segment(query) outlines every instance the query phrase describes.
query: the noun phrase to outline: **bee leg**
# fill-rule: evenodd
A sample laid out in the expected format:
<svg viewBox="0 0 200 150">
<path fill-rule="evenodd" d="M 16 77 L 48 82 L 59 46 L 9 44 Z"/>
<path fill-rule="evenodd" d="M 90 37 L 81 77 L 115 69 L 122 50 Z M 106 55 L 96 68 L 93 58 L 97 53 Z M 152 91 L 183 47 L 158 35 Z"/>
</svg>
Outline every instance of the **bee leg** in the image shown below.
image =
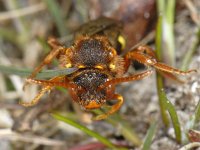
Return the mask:
<svg viewBox="0 0 200 150">
<path fill-rule="evenodd" d="M 129 82 L 131 81 L 140 80 L 152 74 L 153 71 L 151 70 L 147 70 L 147 71 L 136 74 L 131 75 L 126 77 L 115 78 L 107 81 L 102 85 L 101 85 L 99 89 L 102 89 L 110 85 L 114 85 L 124 82 Z"/>
<path fill-rule="evenodd" d="M 54 86 L 61 86 L 68 87 L 66 86 L 68 82 L 69 81 L 63 80 L 65 79 L 64 76 L 57 76 L 59 77 L 55 77 L 49 80 L 41 80 L 31 79 L 27 79 L 28 84 L 29 83 L 33 83 L 45 86 L 41 89 L 41 90 L 35 97 L 31 102 L 24 102 L 20 101 L 19 103 L 24 106 L 27 107 L 32 106 L 38 103 L 40 99 L 46 92 L 51 90 Z"/>
<path fill-rule="evenodd" d="M 99 115 L 92 119 L 95 120 L 100 120 L 105 119 L 110 115 L 114 113 L 120 108 L 123 103 L 123 97 L 122 96 L 118 94 L 114 94 L 113 98 L 111 99 L 116 99 L 119 101 L 115 104 L 114 104 L 108 112 L 104 114 Z"/>
<path fill-rule="evenodd" d="M 51 61 L 63 51 L 66 49 L 60 45 L 62 44 L 57 43 L 59 42 L 55 40 L 57 39 L 51 38 L 48 40 L 49 45 L 53 48 L 52 51 L 49 52 L 49 53 L 44 59 L 39 66 L 37 66 L 28 78 L 32 78 L 31 79 L 35 77 L 37 74 L 37 73 L 41 71 L 44 66 L 50 63 L 51 63 Z M 24 85 L 23 90 L 27 84 L 27 81 Z"/>
<path fill-rule="evenodd" d="M 150 47 L 146 46 L 140 46 L 132 50 L 125 55 L 125 60 L 135 60 L 147 66 L 151 66 L 155 68 L 159 71 L 163 73 L 163 75 L 165 75 L 170 78 L 174 80 L 179 80 L 173 75 L 176 74 L 181 75 L 185 75 L 190 73 L 192 72 L 196 72 L 196 70 L 181 71 L 181 70 L 174 68 L 163 63 L 159 62 L 158 61 L 153 50 Z"/>
<path fill-rule="evenodd" d="M 53 48 L 51 52 L 50 50 L 50 52 L 44 59 L 41 64 L 37 67 L 36 67 L 32 73 L 28 78 L 34 78 L 39 71 L 41 71 L 42 68 L 46 65 L 50 63 L 53 59 L 54 58 L 58 55 L 59 55 L 60 52 L 65 50 L 65 48 L 60 45 L 62 44 L 57 43 L 59 42 L 55 40 L 57 39 L 51 38 L 48 40 L 49 45 Z"/>
<path fill-rule="evenodd" d="M 50 86 L 47 86 L 43 87 L 40 91 L 30 102 L 26 102 L 20 101 L 19 104 L 23 106 L 28 107 L 35 105 L 40 101 L 40 99 L 46 92 L 51 90 L 53 88 Z"/>
</svg>

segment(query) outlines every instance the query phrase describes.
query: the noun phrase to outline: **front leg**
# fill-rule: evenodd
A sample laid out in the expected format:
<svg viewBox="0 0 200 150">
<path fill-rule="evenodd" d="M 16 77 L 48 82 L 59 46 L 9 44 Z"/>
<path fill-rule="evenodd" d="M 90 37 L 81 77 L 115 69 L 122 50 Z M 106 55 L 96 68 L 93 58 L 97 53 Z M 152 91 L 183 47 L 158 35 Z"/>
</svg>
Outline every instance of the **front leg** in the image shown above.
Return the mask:
<svg viewBox="0 0 200 150">
<path fill-rule="evenodd" d="M 118 102 L 111 107 L 111 108 L 107 113 L 99 115 L 92 119 L 95 120 L 100 120 L 105 119 L 110 115 L 114 113 L 120 108 L 123 103 L 123 97 L 122 96 L 118 94 L 114 94 L 112 98 L 113 99 L 117 99 Z"/>
<path fill-rule="evenodd" d="M 19 104 L 25 107 L 28 107 L 36 105 L 40 100 L 40 99 L 44 94 L 52 89 L 52 87 L 50 86 L 46 86 L 44 87 L 43 87 L 35 97 L 29 102 L 20 101 Z"/>
<path fill-rule="evenodd" d="M 58 82 L 63 80 L 63 77 L 58 77 L 60 76 L 56 77 L 55 77 L 47 81 L 42 82 L 38 83 L 37 83 L 38 81 L 34 79 L 26 79 L 26 82 L 29 83 L 34 83 L 39 84 L 44 86 L 40 91 L 30 102 L 26 102 L 20 101 L 19 104 L 24 105 L 22 106 L 29 107 L 35 105 L 39 102 L 41 97 L 48 91 L 50 91 L 53 87 L 53 85 L 46 84 L 49 82 L 53 83 Z"/>
<path fill-rule="evenodd" d="M 59 86 L 67 88 L 71 88 L 74 87 L 73 83 L 69 83 L 69 79 L 68 81 L 65 76 L 58 76 L 56 77 L 55 77 L 49 80 L 44 80 L 30 79 L 26 79 L 27 83 L 36 83 L 34 84 L 42 85 L 43 86 L 40 92 L 29 102 L 24 102 L 20 101 L 19 103 L 24 106 L 27 107 L 33 106 L 33 105 L 37 104 L 40 100 L 41 97 L 48 91 L 52 90 L 53 87 Z"/>
<path fill-rule="evenodd" d="M 53 48 L 49 53 L 44 59 L 39 66 L 36 67 L 32 73 L 28 78 L 32 78 L 31 79 L 35 77 L 37 74 L 38 73 L 41 71 L 44 66 L 52 62 L 53 59 L 57 56 L 63 51 L 66 49 L 57 41 L 57 40 L 53 38 L 49 38 L 48 40 L 48 44 Z"/>
<path fill-rule="evenodd" d="M 165 75 L 173 79 L 174 77 L 173 73 L 174 74 L 179 74 L 184 75 L 188 74 L 192 72 L 196 72 L 196 70 L 181 71 L 181 70 L 174 68 L 163 63 L 159 62 L 158 61 L 153 50 L 150 47 L 146 46 L 140 46 L 132 50 L 125 55 L 125 60 L 135 60 L 147 66 L 151 66 L 155 68 L 159 71 L 160 71 Z"/>
</svg>

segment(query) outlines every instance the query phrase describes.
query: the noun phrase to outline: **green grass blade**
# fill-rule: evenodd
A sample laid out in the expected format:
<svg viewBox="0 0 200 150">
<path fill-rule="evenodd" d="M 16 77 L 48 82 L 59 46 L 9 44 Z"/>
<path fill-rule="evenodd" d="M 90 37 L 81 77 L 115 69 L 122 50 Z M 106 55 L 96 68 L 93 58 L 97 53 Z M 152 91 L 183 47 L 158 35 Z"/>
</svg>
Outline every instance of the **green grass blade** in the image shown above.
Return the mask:
<svg viewBox="0 0 200 150">
<path fill-rule="evenodd" d="M 181 130 L 180 124 L 179 122 L 177 113 L 173 105 L 172 104 L 167 98 L 163 89 L 163 82 L 160 78 L 160 74 L 157 78 L 158 82 L 157 90 L 159 95 L 159 99 L 161 104 L 161 108 L 162 107 L 169 112 L 171 118 L 175 133 L 176 139 L 177 142 L 181 143 L 181 137 L 182 139 Z M 168 123 L 170 122 L 167 122 L 167 126 L 168 125 L 170 124 Z M 167 119 L 167 120 L 168 121 L 168 117 L 166 115 Z M 164 117 L 163 120 L 164 121 L 166 121 L 166 120 L 164 120 L 165 118 Z M 166 114 L 166 111 L 165 112 Z"/>
<path fill-rule="evenodd" d="M 163 89 L 164 88 L 163 83 L 162 77 L 158 74 L 157 75 L 157 89 L 159 97 L 160 105 L 161 109 L 161 113 L 164 113 L 165 113 L 165 114 L 162 114 L 164 124 L 168 126 L 167 127 L 169 126 L 169 120 L 167 114 L 166 114 L 166 109 L 169 113 L 171 118 L 175 133 L 176 139 L 177 142 L 181 143 L 181 137 L 182 139 L 181 131 L 180 122 L 179 124 L 178 116 L 174 107 L 171 103 L 167 98 Z M 163 109 L 163 112 L 162 111 Z"/>
<path fill-rule="evenodd" d="M 173 31 L 173 25 L 174 27 L 173 23 L 174 25 L 175 8 L 176 0 L 169 0 L 165 2 L 167 3 L 166 7 L 166 18 L 168 22 L 172 28 Z M 172 35 L 173 37 L 175 36 L 173 35 Z M 172 30 L 172 34 L 173 32 Z"/>
<path fill-rule="evenodd" d="M 177 113 L 174 106 L 173 105 L 167 98 L 166 94 L 165 94 L 164 90 L 161 90 L 162 99 L 164 99 L 165 105 L 167 106 L 165 106 L 167 109 L 170 115 L 174 129 L 175 133 L 176 139 L 177 142 L 181 143 L 182 136 L 181 133 L 181 129 L 180 124 L 179 122 Z"/>
<path fill-rule="evenodd" d="M 159 91 L 163 88 L 163 82 L 162 84 L 163 80 L 162 78 L 157 72 L 156 76 L 157 84 L 157 89 L 159 100 L 160 109 L 163 122 L 167 128 L 168 126 L 169 128 L 169 121 L 168 117 L 164 103 L 163 99 L 160 97 L 162 97 Z M 158 60 L 161 60 L 162 54 L 162 15 L 160 15 L 158 19 L 156 30 L 156 53 Z"/>
<path fill-rule="evenodd" d="M 68 69 L 55 70 L 51 70 L 41 71 L 41 72 L 37 74 L 36 78 L 40 79 L 44 78 L 48 78 L 62 75 L 67 75 L 72 73 L 77 70 L 74 68 L 70 68 Z M 32 72 L 32 70 L 26 69 L 22 69 L 11 67 L 0 65 L 0 73 L 7 74 L 12 74 L 20 76 L 25 77 L 29 76 Z"/>
<path fill-rule="evenodd" d="M 169 127 L 170 121 L 169 123 L 169 119 L 167 113 L 167 109 L 165 105 L 165 99 L 163 99 L 162 93 L 159 91 L 163 91 L 162 90 L 164 86 L 163 85 L 163 80 L 162 76 L 158 73 L 156 73 L 157 86 L 157 90 L 159 101 L 159 102 L 161 113 L 162 118 L 163 122 L 166 127 Z"/>
<path fill-rule="evenodd" d="M 95 132 L 89 129 L 84 126 L 79 124 L 80 123 L 77 123 L 74 121 L 63 116 L 58 113 L 55 113 L 55 112 L 51 114 L 54 118 L 72 126 L 78 129 L 79 129 L 85 133 L 95 138 L 99 141 L 104 144 L 108 147 L 112 149 L 121 150 L 126 150 L 128 149 L 120 148 L 119 148 L 112 144 L 109 140 Z"/>
<path fill-rule="evenodd" d="M 165 56 L 164 60 L 166 60 L 168 64 L 169 63 L 174 66 L 175 64 L 175 51 L 174 34 L 174 19 L 175 5 L 176 1 L 174 0 L 162 1 L 164 0 L 157 0 L 158 7 L 157 11 L 158 9 L 159 16 L 162 16 L 162 25 L 161 27 L 163 32 L 162 35 L 162 39 L 163 43 L 162 47 L 164 50 L 163 56 Z"/>
<path fill-rule="evenodd" d="M 156 131 L 157 123 L 158 122 L 153 122 L 148 130 L 145 138 L 144 143 L 142 147 L 142 150 L 149 150 L 154 136 Z"/>
<path fill-rule="evenodd" d="M 64 17 L 63 18 L 61 11 L 59 10 L 61 10 L 56 0 L 44 0 L 44 1 L 46 4 L 52 16 L 55 21 L 58 31 L 60 35 L 60 36 L 64 36 L 68 34 L 68 32 L 65 26 Z"/>
<path fill-rule="evenodd" d="M 182 135 L 181 134 L 181 129 L 180 125 L 176 111 L 174 107 L 171 103 L 167 98 L 164 91 L 163 90 L 164 88 L 162 76 L 157 73 L 157 90 L 159 98 L 159 101 L 163 122 L 168 128 L 169 124 L 169 121 L 166 110 L 167 111 L 168 111 L 170 115 L 175 132 L 176 139 L 180 144 Z M 164 15 L 161 15 L 159 17 L 157 26 L 156 31 L 156 53 L 158 60 L 162 60 L 162 38 L 165 38 L 162 36 L 163 24 L 163 18 L 167 16 L 164 16 L 167 15 L 169 21 L 168 23 L 172 22 L 171 23 L 170 27 L 171 26 L 173 25 L 173 16 L 171 16 L 175 14 L 171 13 L 169 13 L 171 8 L 169 7 L 174 7 L 174 3 L 173 0 L 168 3 L 167 10 L 168 12 L 169 14 L 164 14 L 167 12 L 164 12 L 164 3 L 160 3 L 162 2 L 159 0 L 158 1 L 159 5 L 160 4 L 158 9 L 160 12 L 161 10 Z M 168 42 L 168 44 L 172 44 L 174 43 Z M 174 9 L 172 8 L 171 9 L 172 9 L 171 11 Z M 172 37 L 172 34 L 171 35 Z"/>
<path fill-rule="evenodd" d="M 168 36 L 166 36 L 166 40 L 168 44 L 167 43 L 167 47 L 168 47 L 170 48 L 166 49 L 170 51 L 169 55 L 169 57 L 170 55 L 172 60 L 170 61 L 174 61 L 175 64 L 175 49 L 174 34 L 174 22 L 175 10 L 176 0 L 169 0 L 167 1 L 166 2 L 166 13 L 165 11 L 166 23 L 167 25 L 169 30 L 167 30 Z"/>
</svg>

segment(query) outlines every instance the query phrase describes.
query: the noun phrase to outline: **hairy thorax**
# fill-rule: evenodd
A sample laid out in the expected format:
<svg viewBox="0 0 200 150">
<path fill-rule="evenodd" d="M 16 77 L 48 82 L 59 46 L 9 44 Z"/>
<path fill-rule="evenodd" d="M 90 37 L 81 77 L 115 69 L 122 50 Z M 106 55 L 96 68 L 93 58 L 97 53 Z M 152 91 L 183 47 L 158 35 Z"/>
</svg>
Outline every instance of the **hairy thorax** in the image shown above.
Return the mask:
<svg viewBox="0 0 200 150">
<path fill-rule="evenodd" d="M 112 53 L 116 52 L 112 50 L 111 47 L 111 46 L 107 39 L 104 37 L 99 36 L 95 37 L 89 37 L 85 36 L 77 40 L 77 41 L 74 45 L 72 50 L 72 54 L 70 59 L 72 64 L 76 65 L 76 67 L 81 67 L 79 66 L 86 67 L 92 67 L 99 66 L 106 67 L 106 66 L 111 60 L 114 54 Z"/>
</svg>

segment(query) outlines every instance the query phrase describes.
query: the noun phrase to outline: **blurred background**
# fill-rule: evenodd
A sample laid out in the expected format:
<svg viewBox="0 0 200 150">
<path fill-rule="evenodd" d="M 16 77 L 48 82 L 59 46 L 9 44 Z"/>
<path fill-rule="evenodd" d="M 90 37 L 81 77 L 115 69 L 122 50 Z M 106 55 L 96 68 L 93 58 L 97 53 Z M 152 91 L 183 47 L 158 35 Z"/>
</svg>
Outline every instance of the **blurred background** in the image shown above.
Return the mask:
<svg viewBox="0 0 200 150">
<path fill-rule="evenodd" d="M 158 18 L 164 14 L 158 5 L 159 1 L 151 0 L 89 0 L 85 1 L 81 0 L 46 0 L 42 1 L 36 0 L 0 0 L 0 150 L 73 150 L 112 149 L 99 142 L 95 137 L 87 135 L 83 131 L 65 123 L 61 122 L 50 116 L 49 112 L 53 111 L 57 111 L 72 120 L 92 130 L 101 135 L 116 145 L 121 146 L 127 149 L 140 149 L 144 147 L 143 142 L 149 128 L 153 122 L 156 122 L 156 130 L 150 149 L 155 150 L 176 150 L 190 143 L 191 139 L 187 139 L 187 133 L 193 116 L 197 110 L 200 94 L 200 84 L 199 73 L 189 75 L 183 78 L 187 84 L 177 84 L 171 81 L 165 81 L 165 91 L 169 100 L 175 105 L 183 135 L 181 144 L 176 142 L 173 127 L 170 123 L 168 129 L 163 125 L 160 113 L 156 84 L 155 74 L 143 80 L 134 82 L 127 83 L 117 86 L 117 92 L 121 94 L 125 100 L 124 104 L 118 113 L 112 116 L 110 120 L 96 121 L 92 121 L 91 118 L 97 112 L 86 112 L 73 102 L 66 89 L 57 88 L 46 94 L 38 104 L 30 108 L 26 108 L 18 104 L 20 100 L 29 101 L 38 93 L 38 86 L 31 86 L 24 91 L 22 89 L 24 80 L 28 73 L 41 62 L 51 49 L 47 43 L 48 37 L 52 36 L 57 38 L 61 43 L 67 47 L 73 43 L 73 35 L 80 25 L 90 20 L 95 19 L 101 16 L 106 16 L 121 21 L 124 28 L 122 33 L 126 40 L 125 52 L 137 44 L 147 44 L 153 48 L 155 48 L 156 27 L 158 22 Z M 169 64 L 181 69 L 194 68 L 198 69 L 200 64 L 200 50 L 199 46 L 200 32 L 200 0 L 182 0 L 178 1 L 174 1 L 175 7 L 168 8 L 168 12 L 175 12 L 171 24 L 173 34 L 172 38 L 168 38 L 168 26 L 163 25 L 163 56 L 162 60 Z M 57 69 L 57 61 L 47 65 L 45 69 Z M 200 129 L 199 122 L 195 122 L 195 131 Z M 172 40 L 170 44 L 165 41 Z M 171 53 L 169 49 L 175 49 Z M 199 141 L 200 143 L 200 135 L 198 132 Z M 131 70 L 138 70 L 132 67 Z"/>
</svg>

